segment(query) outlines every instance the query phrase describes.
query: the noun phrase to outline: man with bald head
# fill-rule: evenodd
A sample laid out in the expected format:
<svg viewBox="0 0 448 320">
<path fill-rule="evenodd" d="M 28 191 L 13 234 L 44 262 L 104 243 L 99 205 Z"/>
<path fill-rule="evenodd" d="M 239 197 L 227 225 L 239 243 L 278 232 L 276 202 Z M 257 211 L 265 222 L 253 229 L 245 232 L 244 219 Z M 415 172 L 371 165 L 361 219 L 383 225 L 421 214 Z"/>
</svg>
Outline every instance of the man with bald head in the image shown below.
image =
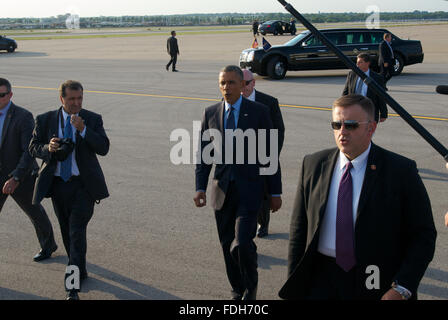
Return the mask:
<svg viewBox="0 0 448 320">
<path fill-rule="evenodd" d="M 249 100 L 263 104 L 269 108 L 269 113 L 273 126 L 273 128 L 278 130 L 278 151 L 279 157 L 283 145 L 284 139 L 285 128 L 281 113 L 277 99 L 269 95 L 255 89 L 256 80 L 254 78 L 253 74 L 250 70 L 244 69 L 243 72 L 245 85 L 242 91 L 243 96 Z M 268 235 L 270 216 L 270 197 L 266 184 L 265 189 L 265 193 L 262 204 L 258 213 L 258 226 L 257 236 L 261 238 Z"/>
</svg>

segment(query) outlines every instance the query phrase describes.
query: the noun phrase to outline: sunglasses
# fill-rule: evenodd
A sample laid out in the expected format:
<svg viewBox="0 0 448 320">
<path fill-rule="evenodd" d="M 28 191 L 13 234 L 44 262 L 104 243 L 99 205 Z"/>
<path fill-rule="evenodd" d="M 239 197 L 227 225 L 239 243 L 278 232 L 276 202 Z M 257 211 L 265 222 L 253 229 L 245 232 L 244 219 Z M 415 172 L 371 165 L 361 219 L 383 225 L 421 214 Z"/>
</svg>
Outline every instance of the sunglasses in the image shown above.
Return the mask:
<svg viewBox="0 0 448 320">
<path fill-rule="evenodd" d="M 250 80 L 245 80 L 245 84 L 248 85 L 254 80 L 252 79 Z"/>
<path fill-rule="evenodd" d="M 4 93 L 0 93 L 0 98 L 2 98 L 9 94 L 11 92 L 6 92 Z"/>
<path fill-rule="evenodd" d="M 347 120 L 345 121 L 332 121 L 331 124 L 332 129 L 336 130 L 340 130 L 342 128 L 342 124 L 348 130 L 354 130 L 358 128 L 360 124 L 370 123 L 369 122 L 371 121 L 359 122 L 355 120 Z"/>
</svg>

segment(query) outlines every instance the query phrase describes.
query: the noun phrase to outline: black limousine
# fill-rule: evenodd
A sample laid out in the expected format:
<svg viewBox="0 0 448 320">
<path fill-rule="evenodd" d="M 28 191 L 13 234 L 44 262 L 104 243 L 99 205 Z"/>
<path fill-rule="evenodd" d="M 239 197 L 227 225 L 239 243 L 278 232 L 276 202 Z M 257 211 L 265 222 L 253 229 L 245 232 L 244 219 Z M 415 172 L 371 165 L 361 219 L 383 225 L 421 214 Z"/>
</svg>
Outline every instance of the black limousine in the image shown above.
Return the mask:
<svg viewBox="0 0 448 320">
<path fill-rule="evenodd" d="M 272 46 L 267 52 L 262 48 L 245 50 L 241 53 L 239 63 L 241 68 L 246 68 L 262 76 L 268 76 L 273 79 L 283 79 L 287 71 L 312 70 L 347 69 L 346 65 L 314 35 L 308 30 L 301 33 L 283 45 Z M 347 56 L 356 63 L 356 58 L 359 53 L 369 53 L 372 59 L 371 66 L 373 70 L 379 70 L 377 65 L 379 45 L 383 38 L 383 34 L 390 31 L 384 29 L 331 29 L 319 30 L 324 34 Z M 394 75 L 399 75 L 405 66 L 423 62 L 424 55 L 420 40 L 403 40 L 392 33 L 392 45 L 396 62 L 394 69 Z"/>
</svg>

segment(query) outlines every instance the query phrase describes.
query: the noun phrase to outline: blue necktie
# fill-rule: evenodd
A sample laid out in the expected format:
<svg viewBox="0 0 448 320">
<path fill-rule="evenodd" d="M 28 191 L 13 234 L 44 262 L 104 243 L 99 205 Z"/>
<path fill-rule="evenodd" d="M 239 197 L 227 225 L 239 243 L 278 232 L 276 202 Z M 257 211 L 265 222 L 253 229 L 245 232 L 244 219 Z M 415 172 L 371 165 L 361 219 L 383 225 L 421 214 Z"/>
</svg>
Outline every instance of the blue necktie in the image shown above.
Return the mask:
<svg viewBox="0 0 448 320">
<path fill-rule="evenodd" d="M 66 182 L 69 180 L 72 174 L 72 154 L 70 154 L 61 164 L 61 178 Z M 65 124 L 64 131 L 64 138 L 67 138 L 72 139 L 72 127 L 70 121 L 70 116 L 68 116 Z"/>
<path fill-rule="evenodd" d="M 234 110 L 235 108 L 231 106 L 229 109 L 230 110 L 229 113 L 226 124 L 226 129 L 236 130 L 235 129 L 235 123 Z"/>
<path fill-rule="evenodd" d="M 350 271 L 355 266 L 356 262 L 354 246 L 353 206 L 352 202 L 353 196 L 352 178 L 350 172 L 353 167 L 352 163 L 348 162 L 342 177 L 340 181 L 338 194 L 337 205 L 336 228 L 336 263 L 346 272 Z"/>
</svg>

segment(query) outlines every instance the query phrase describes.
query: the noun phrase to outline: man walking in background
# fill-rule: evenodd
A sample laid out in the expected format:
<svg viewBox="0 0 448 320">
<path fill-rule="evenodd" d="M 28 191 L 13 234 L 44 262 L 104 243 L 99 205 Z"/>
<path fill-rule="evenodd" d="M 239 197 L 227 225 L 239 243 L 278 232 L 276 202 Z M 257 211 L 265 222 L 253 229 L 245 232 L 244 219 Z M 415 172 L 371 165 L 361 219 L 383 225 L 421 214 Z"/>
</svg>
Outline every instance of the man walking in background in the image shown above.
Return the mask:
<svg viewBox="0 0 448 320">
<path fill-rule="evenodd" d="M 282 116 L 277 99 L 273 97 L 255 89 L 255 84 L 256 80 L 254 79 L 253 74 L 250 70 L 245 69 L 243 70 L 244 78 L 244 83 L 245 85 L 242 92 L 243 96 L 249 100 L 263 104 L 269 108 L 269 114 L 272 122 L 273 128 L 278 130 L 278 155 L 280 155 L 284 140 L 285 128 Z M 261 238 L 268 235 L 270 216 L 270 195 L 268 189 L 267 180 L 265 186 L 265 190 L 262 204 L 258 213 L 258 226 L 257 236 Z"/>
<path fill-rule="evenodd" d="M 176 69 L 177 57 L 180 54 L 178 46 L 178 42 L 176 38 L 176 33 L 175 31 L 171 31 L 171 35 L 172 36 L 167 39 L 167 51 L 171 58 L 169 62 L 166 66 L 166 70 L 168 71 L 171 64 L 173 73 L 179 71 Z"/>
</svg>

